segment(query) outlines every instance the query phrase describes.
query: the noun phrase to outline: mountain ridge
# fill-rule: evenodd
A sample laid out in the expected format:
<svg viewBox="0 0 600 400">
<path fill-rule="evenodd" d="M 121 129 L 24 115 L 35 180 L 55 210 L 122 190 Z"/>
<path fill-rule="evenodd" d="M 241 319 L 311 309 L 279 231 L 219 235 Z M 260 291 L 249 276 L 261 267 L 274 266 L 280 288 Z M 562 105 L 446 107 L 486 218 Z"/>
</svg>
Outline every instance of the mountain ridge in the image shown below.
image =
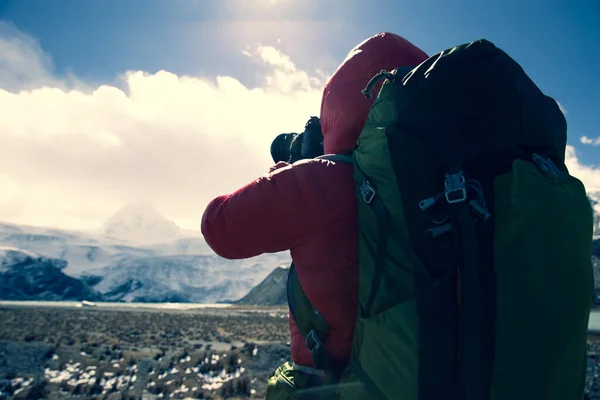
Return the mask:
<svg viewBox="0 0 600 400">
<path fill-rule="evenodd" d="M 166 241 L 150 244 L 140 244 L 88 233 L 50 228 L 34 227 L 0 223 L 0 245 L 50 259 L 60 260 L 60 276 L 58 280 L 68 286 L 75 285 L 88 288 L 92 291 L 87 294 L 97 300 L 128 302 L 190 302 L 211 303 L 241 298 L 270 273 L 274 265 L 279 265 L 289 260 L 289 253 L 266 254 L 243 260 L 229 260 L 218 256 L 209 247 L 202 236 L 183 235 Z M 13 268 L 9 271 L 3 264 L 6 254 L 2 253 L 0 257 L 0 281 L 13 280 L 21 273 L 20 279 L 27 281 L 36 273 L 32 267 L 18 271 Z M 9 294 L 12 300 L 18 297 L 35 300 L 23 294 L 10 293 L 6 284 L 0 291 L 0 298 L 6 299 Z M 57 300 L 57 296 L 49 297 Z M 59 272 L 52 271 L 51 275 Z"/>
<path fill-rule="evenodd" d="M 246 305 L 274 306 L 283 305 L 287 305 L 287 278 L 289 270 L 288 266 L 283 265 L 276 268 L 261 282 L 253 288 L 250 291 L 247 295 L 240 299 L 233 302 L 233 304 Z"/>
<path fill-rule="evenodd" d="M 48 258 L 17 249 L 1 246 L 0 251 L 1 262 L 0 267 L 0 298 L 7 300 L 43 300 L 47 301 L 66 300 L 99 300 L 101 297 L 80 280 L 66 275 L 63 271 L 66 265 L 64 260 Z"/>
</svg>

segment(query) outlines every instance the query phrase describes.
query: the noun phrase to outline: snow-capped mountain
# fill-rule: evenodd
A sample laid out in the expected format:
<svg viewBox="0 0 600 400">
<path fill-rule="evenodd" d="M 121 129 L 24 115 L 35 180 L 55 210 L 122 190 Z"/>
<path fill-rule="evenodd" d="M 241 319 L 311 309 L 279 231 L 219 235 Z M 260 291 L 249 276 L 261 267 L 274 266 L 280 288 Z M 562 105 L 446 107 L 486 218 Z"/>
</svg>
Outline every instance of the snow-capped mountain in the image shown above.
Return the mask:
<svg viewBox="0 0 600 400">
<path fill-rule="evenodd" d="M 111 266 L 89 271 L 80 278 L 91 285 L 108 301 L 145 302 L 178 302 L 213 303 L 238 299 L 247 293 L 269 273 L 274 265 L 278 265 L 286 256 L 281 254 L 263 255 L 260 259 L 238 260 L 225 260 L 215 255 L 193 256 L 180 255 L 176 256 L 144 257 L 124 259 Z"/>
<path fill-rule="evenodd" d="M 163 243 L 178 238 L 181 234 L 180 228 L 173 222 L 162 216 L 150 203 L 143 202 L 130 203 L 115 214 L 101 226 L 100 231 L 105 236 L 133 243 L 142 244 L 148 244 Z"/>
<path fill-rule="evenodd" d="M 148 301 L 213 302 L 239 299 L 269 274 L 275 266 L 290 263 L 289 253 L 266 254 L 246 260 L 227 260 L 215 255 L 199 233 L 195 236 L 181 230 L 147 204 L 138 203 L 126 207 L 104 224 L 104 232 L 88 233 L 0 223 L 0 246 L 8 246 L 24 253 L 62 262 L 60 270 L 63 275 L 80 283 L 107 301 Z M 8 253 L 4 252 L 0 254 L 0 265 L 9 264 Z M 36 270 L 32 267 L 21 271 L 25 279 Z M 144 226 L 153 231 L 151 235 L 143 236 Z"/>
<path fill-rule="evenodd" d="M 61 259 L 67 262 L 64 272 L 72 276 L 78 276 L 84 271 L 106 265 L 110 265 L 114 262 L 114 258 L 120 258 L 124 256 L 145 256 L 157 254 L 151 249 L 133 246 L 121 241 L 84 233 L 36 227 L 7 224 L 0 224 L 0 245 L 7 246 L 39 254 L 49 258 Z"/>
<path fill-rule="evenodd" d="M 30 252 L 8 247 L 0 246 L 0 298 L 12 300 L 94 300 L 100 297 L 80 280 L 64 274 L 63 270 L 66 265 L 64 260 L 48 258 Z"/>
<path fill-rule="evenodd" d="M 600 192 L 591 192 L 593 193 L 588 193 L 588 197 L 594 211 L 594 221 L 593 234 L 594 238 L 600 238 Z"/>
</svg>

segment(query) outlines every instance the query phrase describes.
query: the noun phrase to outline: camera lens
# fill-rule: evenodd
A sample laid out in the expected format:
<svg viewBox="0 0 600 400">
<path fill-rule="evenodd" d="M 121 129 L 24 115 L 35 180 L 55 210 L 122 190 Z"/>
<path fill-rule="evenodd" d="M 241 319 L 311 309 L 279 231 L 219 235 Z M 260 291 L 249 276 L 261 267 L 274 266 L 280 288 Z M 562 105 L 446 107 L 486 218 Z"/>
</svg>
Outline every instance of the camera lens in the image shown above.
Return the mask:
<svg viewBox="0 0 600 400">
<path fill-rule="evenodd" d="M 290 161 L 291 151 L 291 146 L 294 139 L 298 134 L 296 133 L 282 133 L 275 138 L 272 143 L 271 148 L 271 155 L 275 163 L 283 161 L 288 162 Z"/>
</svg>

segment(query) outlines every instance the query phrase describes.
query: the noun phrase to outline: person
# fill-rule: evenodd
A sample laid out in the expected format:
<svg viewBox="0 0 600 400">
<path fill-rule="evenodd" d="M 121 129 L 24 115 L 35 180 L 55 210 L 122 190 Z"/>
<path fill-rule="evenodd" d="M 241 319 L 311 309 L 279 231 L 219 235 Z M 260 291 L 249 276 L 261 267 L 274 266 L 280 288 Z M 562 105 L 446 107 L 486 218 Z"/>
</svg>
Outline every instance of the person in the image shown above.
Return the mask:
<svg viewBox="0 0 600 400">
<path fill-rule="evenodd" d="M 273 145 L 270 152 L 277 163 L 270 171 L 232 193 L 221 195 L 210 202 L 202 217 L 201 230 L 208 244 L 219 256 L 230 259 L 250 258 L 265 253 L 290 251 L 298 279 L 309 301 L 321 314 L 328 324 L 328 334 L 322 345 L 335 364 L 346 365 L 350 356 L 358 305 L 358 224 L 353 169 L 351 165 L 326 159 L 312 158 L 319 154 L 304 154 L 304 159 L 291 163 L 280 157 L 279 145 Z M 367 100 L 360 92 L 372 77 L 383 69 L 389 70 L 402 66 L 414 66 L 427 59 L 427 55 L 418 47 L 396 34 L 385 32 L 370 37 L 354 47 L 324 86 L 320 112 L 321 154 L 349 154 L 355 145 L 373 102 L 372 98 Z M 311 354 L 292 316 L 290 316 L 291 350 L 294 365 L 313 367 Z M 298 135 L 285 134 L 279 138 L 282 142 L 294 142 Z"/>
</svg>

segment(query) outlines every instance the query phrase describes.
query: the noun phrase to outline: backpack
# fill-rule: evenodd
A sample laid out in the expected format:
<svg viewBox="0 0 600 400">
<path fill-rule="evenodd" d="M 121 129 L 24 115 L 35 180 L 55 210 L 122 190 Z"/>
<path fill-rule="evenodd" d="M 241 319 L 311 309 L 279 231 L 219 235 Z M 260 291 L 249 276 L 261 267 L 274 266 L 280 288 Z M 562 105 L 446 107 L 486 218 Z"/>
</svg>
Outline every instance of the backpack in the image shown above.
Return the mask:
<svg viewBox="0 0 600 400">
<path fill-rule="evenodd" d="M 583 396 L 587 364 L 586 346 L 588 319 L 592 303 L 593 281 L 591 258 L 593 212 L 582 183 L 570 174 L 565 165 L 566 121 L 555 100 L 543 94 L 513 59 L 489 41 L 479 40 L 442 51 L 415 67 L 381 72 L 370 81 L 363 92 L 367 98 L 377 81 L 384 80 L 352 155 L 359 215 L 359 304 L 351 360 L 340 373 L 321 361 L 319 365 L 331 379 L 304 383 L 290 398 L 302 398 L 303 393 L 320 393 L 323 398 L 425 400 L 580 400 Z M 326 337 L 326 321 L 304 300 L 302 308 L 290 303 L 291 313 L 310 346 Z M 288 291 L 295 298 L 304 298 L 291 268 Z M 324 347 L 314 346 L 317 361 L 327 359 Z"/>
</svg>

